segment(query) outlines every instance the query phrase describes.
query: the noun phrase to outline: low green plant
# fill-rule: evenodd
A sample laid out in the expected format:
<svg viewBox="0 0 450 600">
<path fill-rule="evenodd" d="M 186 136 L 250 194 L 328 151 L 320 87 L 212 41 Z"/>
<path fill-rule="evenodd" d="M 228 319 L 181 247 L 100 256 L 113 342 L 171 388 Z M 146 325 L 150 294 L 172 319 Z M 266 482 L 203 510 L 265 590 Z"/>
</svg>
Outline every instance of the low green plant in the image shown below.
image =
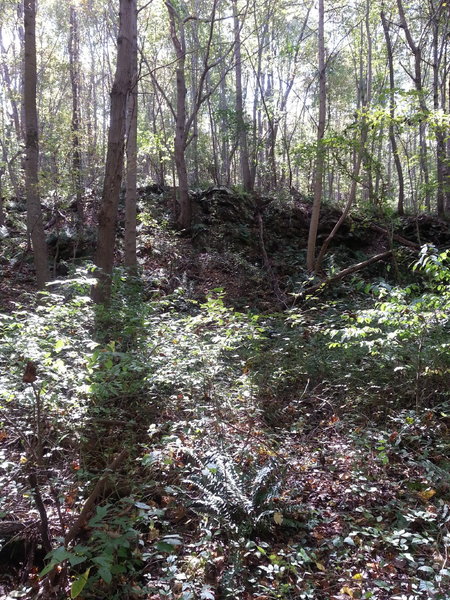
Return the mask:
<svg viewBox="0 0 450 600">
<path fill-rule="evenodd" d="M 151 507 L 125 498 L 121 503 L 99 505 L 96 509 L 95 513 L 87 524 L 89 536 L 85 543 L 81 543 L 69 549 L 62 545 L 52 550 L 46 557 L 48 563 L 39 575 L 43 578 L 57 566 L 66 567 L 71 583 L 71 598 L 76 598 L 83 592 L 98 599 L 120 599 L 133 587 L 134 581 L 140 572 L 142 565 L 142 558 L 139 543 L 140 533 L 139 529 L 143 524 L 147 527 L 152 515 Z M 138 587 L 134 588 L 135 595 Z"/>
<path fill-rule="evenodd" d="M 279 510 L 273 501 L 279 495 L 282 482 L 280 476 L 279 466 L 274 462 L 258 467 L 242 469 L 238 467 L 235 461 L 225 450 L 219 448 L 206 453 L 201 459 L 193 452 L 189 451 L 189 455 L 192 459 L 194 468 L 189 476 L 183 479 L 183 483 L 196 491 L 196 497 L 190 499 L 190 508 L 201 514 L 208 514 L 218 521 L 223 528 L 234 535 L 250 535 L 254 530 L 271 516 Z"/>
<path fill-rule="evenodd" d="M 365 373 L 360 374 L 361 379 L 369 378 L 373 385 L 388 385 L 396 381 L 401 384 L 401 395 L 406 399 L 413 399 L 417 405 L 428 400 L 432 396 L 439 398 L 445 393 L 445 385 L 450 373 L 450 346 L 448 339 L 450 320 L 450 272 L 448 251 L 439 254 L 433 247 L 423 247 L 418 263 L 412 268 L 422 271 L 425 277 L 422 285 L 416 284 L 405 287 L 394 287 L 384 283 L 370 287 L 368 291 L 378 299 L 374 307 L 345 313 L 342 318 L 348 322 L 347 326 L 330 328 L 326 331 L 330 338 L 329 348 L 338 350 L 341 356 L 349 364 L 348 379 L 355 378 L 355 371 L 349 366 L 354 363 L 364 369 Z"/>
</svg>

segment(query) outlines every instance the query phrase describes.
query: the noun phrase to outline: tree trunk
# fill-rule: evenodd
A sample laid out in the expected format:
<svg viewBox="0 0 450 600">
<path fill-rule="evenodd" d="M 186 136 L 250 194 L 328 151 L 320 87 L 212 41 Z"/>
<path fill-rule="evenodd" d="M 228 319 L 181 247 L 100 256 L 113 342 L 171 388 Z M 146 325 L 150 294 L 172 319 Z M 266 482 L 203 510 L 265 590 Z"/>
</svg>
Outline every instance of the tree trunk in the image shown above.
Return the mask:
<svg viewBox="0 0 450 600">
<path fill-rule="evenodd" d="M 445 216 L 445 176 L 446 154 L 446 147 L 445 143 L 446 137 L 446 127 L 437 122 L 435 131 L 436 139 L 436 168 L 437 190 L 437 215 L 442 218 Z M 439 94 L 440 90 L 439 81 L 439 73 L 441 58 L 439 51 L 440 32 L 439 21 L 439 12 L 435 12 L 433 20 L 433 106 L 435 111 L 438 112 L 441 104 Z"/>
<path fill-rule="evenodd" d="M 124 154 L 124 143 L 127 95 L 130 89 L 133 27 L 133 12 L 134 0 L 120 0 L 120 23 L 119 28 L 116 71 L 111 93 L 110 125 L 108 135 L 107 153 L 104 183 L 99 218 L 95 263 L 98 268 L 97 276 L 98 280 L 97 284 L 92 291 L 92 297 L 95 302 L 105 304 L 109 302 L 111 291 L 111 278 L 114 260 L 117 213 L 122 178 Z"/>
<path fill-rule="evenodd" d="M 18 143 L 22 140 L 23 136 L 20 120 L 19 112 L 19 108 L 15 92 L 12 84 L 11 77 L 6 55 L 6 51 L 3 42 L 2 31 L 0 26 L 0 49 L 2 57 L 2 72 L 3 78 L 7 92 L 8 101 L 10 102 L 12 114 L 11 114 Z"/>
<path fill-rule="evenodd" d="M 246 192 L 253 192 L 253 181 L 251 173 L 250 166 L 246 126 L 244 116 L 243 94 L 242 83 L 242 59 L 241 52 L 240 25 L 237 7 L 237 0 L 233 0 L 234 37 L 235 41 L 235 47 L 234 51 L 235 61 L 236 95 L 235 99 L 236 109 L 237 131 L 239 143 L 240 155 L 240 164 L 243 187 Z"/>
<path fill-rule="evenodd" d="M 0 167 L 0 227 L 3 227 L 5 224 L 5 215 L 4 206 L 3 187 L 3 177 L 5 170 L 3 167 Z"/>
<path fill-rule="evenodd" d="M 404 29 L 407 42 L 414 57 L 414 74 L 413 79 L 416 90 L 418 93 L 418 98 L 420 109 L 423 114 L 419 124 L 420 161 L 421 170 L 423 175 L 425 190 L 425 202 L 427 210 L 431 210 L 431 198 L 429 181 L 428 158 L 428 154 L 426 142 L 426 124 L 425 119 L 428 112 L 424 96 L 422 72 L 422 52 L 421 47 L 415 44 L 406 19 L 402 0 L 397 0 L 397 4 L 399 12 L 401 27 Z"/>
<path fill-rule="evenodd" d="M 79 138 L 80 120 L 80 108 L 79 104 L 80 82 L 79 34 L 78 29 L 78 20 L 77 11 L 74 5 L 70 5 L 70 14 L 69 45 L 70 76 L 72 93 L 72 117 L 71 122 L 72 144 L 72 176 L 75 193 L 76 219 L 77 232 L 81 232 L 84 221 L 84 210 L 82 198 L 82 170 L 80 144 Z"/>
<path fill-rule="evenodd" d="M 220 127 L 221 131 L 221 138 L 222 140 L 220 153 L 221 157 L 220 183 L 224 185 L 229 185 L 231 176 L 230 171 L 230 155 L 229 132 L 229 128 L 228 119 L 226 111 L 228 106 L 227 99 L 226 73 L 223 65 L 222 69 L 220 89 L 219 104 L 221 115 Z"/>
<path fill-rule="evenodd" d="M 393 58 L 392 44 L 389 32 L 389 28 L 384 11 L 381 11 L 381 17 L 386 43 L 389 71 L 389 84 L 390 88 L 389 99 L 389 109 L 390 113 L 389 128 L 389 136 L 398 179 L 398 195 L 397 212 L 399 216 L 404 216 L 404 182 L 403 171 L 401 161 L 399 156 L 397 142 L 395 134 L 395 84 Z"/>
<path fill-rule="evenodd" d="M 317 137 L 317 150 L 315 167 L 314 196 L 310 227 L 309 232 L 307 252 L 307 270 L 313 273 L 315 266 L 315 258 L 317 234 L 318 228 L 322 195 L 325 158 L 324 150 L 322 143 L 325 131 L 326 109 L 326 72 L 325 55 L 324 32 L 324 0 L 319 0 L 319 18 L 318 41 L 319 77 L 319 117 Z"/>
<path fill-rule="evenodd" d="M 355 201 L 359 174 L 363 157 L 364 155 L 368 129 L 367 123 L 365 117 L 363 117 L 362 127 L 360 141 L 360 146 L 352 173 L 352 183 L 350 193 L 347 202 L 341 215 L 334 227 L 323 243 L 316 261 L 314 270 L 317 274 L 320 271 L 325 254 L 332 240 L 333 240 L 349 213 L 351 208 Z"/>
<path fill-rule="evenodd" d="M 124 264 L 130 271 L 135 272 L 137 267 L 136 244 L 137 232 L 136 234 L 137 196 L 137 121 L 138 99 L 138 75 L 137 52 L 137 13 L 136 0 L 131 0 L 132 24 L 132 45 L 131 88 L 128 95 L 127 116 L 128 125 L 127 136 L 127 145 L 126 149 L 127 157 L 126 189 L 125 208 L 124 256 Z"/>
<path fill-rule="evenodd" d="M 27 203 L 27 230 L 32 242 L 37 282 L 38 288 L 43 288 L 50 277 L 48 265 L 47 247 L 43 223 L 39 191 L 38 170 L 39 157 L 38 124 L 36 101 L 37 75 L 36 60 L 36 34 L 35 30 L 36 14 L 36 0 L 24 0 L 24 18 L 25 40 L 24 67 L 24 105 L 26 138 L 25 143 L 25 183 Z"/>
<path fill-rule="evenodd" d="M 184 24 L 178 17 L 171 3 L 167 1 L 166 5 L 168 9 L 171 39 L 175 50 L 177 59 L 176 80 L 176 104 L 175 123 L 174 154 L 176 169 L 178 180 L 178 197 L 179 213 L 177 219 L 177 225 L 180 230 L 189 230 L 191 226 L 192 216 L 192 210 L 191 201 L 189 195 L 188 178 L 185 153 L 187 144 L 186 131 L 187 112 L 186 103 L 186 96 L 187 92 L 186 85 L 185 67 L 186 53 L 184 30 Z M 177 32 L 177 20 L 179 24 L 179 35 Z"/>
<path fill-rule="evenodd" d="M 2 30 L 0 26 L 0 44 L 2 75 L 5 88 L 7 92 L 7 97 L 11 107 L 11 117 L 14 128 L 16 140 L 16 144 L 20 146 L 23 142 L 24 138 L 23 124 L 20 117 L 21 107 L 17 98 L 17 94 L 14 88 L 7 59 L 7 53 L 3 43 Z M 23 171 L 25 170 L 25 163 L 23 155 L 21 151 L 15 153 L 12 158 L 9 158 L 9 152 L 14 146 L 12 140 L 12 133 L 9 126 L 3 127 L 3 140 L 1 140 L 2 150 L 2 159 L 7 164 L 10 181 L 15 195 L 18 199 L 23 193 L 22 185 L 19 173 L 14 164 L 19 156 L 21 157 L 20 163 Z M 22 26 L 19 29 L 19 38 L 24 46 L 24 37 L 22 31 Z M 21 15 L 23 21 L 22 8 L 21 4 L 18 8 L 18 19 Z"/>
</svg>

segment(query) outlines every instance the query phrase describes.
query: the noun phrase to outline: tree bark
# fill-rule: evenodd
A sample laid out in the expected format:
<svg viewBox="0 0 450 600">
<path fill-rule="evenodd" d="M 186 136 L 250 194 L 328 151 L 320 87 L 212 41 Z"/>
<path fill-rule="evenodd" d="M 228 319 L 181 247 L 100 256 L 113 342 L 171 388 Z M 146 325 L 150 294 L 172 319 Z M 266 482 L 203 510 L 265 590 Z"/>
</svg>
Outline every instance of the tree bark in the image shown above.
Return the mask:
<svg viewBox="0 0 450 600">
<path fill-rule="evenodd" d="M 402 0 L 397 0 L 397 4 L 399 13 L 401 26 L 405 32 L 406 39 L 414 58 L 414 74 L 413 79 L 416 90 L 418 93 L 418 98 L 420 109 L 423 114 L 419 124 L 420 161 L 421 170 L 423 175 L 425 190 L 425 202 L 427 210 L 431 210 L 431 198 L 429 181 L 428 154 L 426 142 L 426 123 L 425 119 L 428 112 L 424 96 L 422 72 L 422 48 L 416 44 L 413 38 L 406 19 Z"/>
<path fill-rule="evenodd" d="M 435 131 L 436 141 L 436 157 L 437 201 L 437 215 L 442 218 L 445 217 L 445 179 L 446 157 L 446 143 L 447 128 L 437 122 Z M 439 51 L 440 32 L 439 11 L 434 12 L 432 25 L 433 29 L 433 106 L 435 111 L 438 112 L 441 106 L 439 94 L 440 90 L 439 79 L 439 74 L 441 59 L 441 55 Z"/>
<path fill-rule="evenodd" d="M 135 272 L 137 267 L 136 244 L 137 234 L 136 230 L 137 202 L 137 121 L 138 99 L 138 74 L 137 51 L 137 11 L 136 0 L 131 0 L 132 7 L 130 9 L 132 13 L 132 51 L 131 62 L 132 60 L 131 86 L 127 102 L 127 115 L 128 119 L 127 144 L 126 150 L 127 156 L 126 191 L 125 206 L 124 258 L 124 264 L 130 271 Z"/>
<path fill-rule="evenodd" d="M 25 183 L 27 203 L 27 228 L 32 244 L 37 283 L 38 287 L 42 289 L 50 278 L 47 248 L 40 199 L 38 173 L 39 155 L 38 122 L 36 100 L 37 77 L 36 54 L 36 0 L 24 0 L 24 19 L 25 41 L 24 66 L 24 108 L 26 137 L 25 142 Z"/>
<path fill-rule="evenodd" d="M 192 214 L 192 209 L 191 200 L 189 196 L 188 177 L 185 153 L 187 142 L 186 123 L 187 119 L 186 96 L 187 92 L 186 85 L 185 67 L 186 53 L 184 30 L 184 24 L 178 17 L 173 6 L 170 2 L 166 2 L 169 16 L 170 34 L 177 58 L 176 81 L 176 103 L 174 149 L 174 154 L 176 169 L 178 180 L 178 204 L 179 212 L 177 220 L 177 225 L 180 230 L 189 230 L 191 226 Z M 178 24 L 179 34 L 177 31 L 177 20 Z"/>
<path fill-rule="evenodd" d="M 319 18 L 318 41 L 319 77 L 319 117 L 317 137 L 317 150 L 315 167 L 314 196 L 310 227 L 309 231 L 307 251 L 307 270 L 311 272 L 314 271 L 317 234 L 318 228 L 322 195 L 325 158 L 324 149 L 322 145 L 322 141 L 324 137 L 326 116 L 326 72 L 325 55 L 324 32 L 324 0 L 319 0 Z"/>
<path fill-rule="evenodd" d="M 390 113 L 389 128 L 389 135 L 392 151 L 397 173 L 398 183 L 398 193 L 397 212 L 399 216 L 404 216 L 404 181 L 402 164 L 399 156 L 397 142 L 395 134 L 395 84 L 393 58 L 392 44 L 389 31 L 389 26 L 384 11 L 381 11 L 381 18 L 386 44 L 389 72 L 389 109 Z"/>
<path fill-rule="evenodd" d="M 79 45 L 78 16 L 75 5 L 70 5 L 70 14 L 69 45 L 70 76 L 72 93 L 72 115 L 71 122 L 72 144 L 72 176 L 75 193 L 76 219 L 76 224 L 79 234 L 82 229 L 84 221 L 84 210 L 82 198 L 82 169 L 80 143 L 79 137 L 80 121 L 80 106 L 79 102 L 80 86 L 80 68 Z"/>
<path fill-rule="evenodd" d="M 92 298 L 97 303 L 107 304 L 110 298 L 111 290 L 111 278 L 114 260 L 117 213 L 123 170 L 124 154 L 124 144 L 127 96 L 131 86 L 131 62 L 133 29 L 132 25 L 134 0 L 120 0 L 120 19 L 117 52 L 117 63 L 114 81 L 111 92 L 110 122 L 108 135 L 107 154 L 101 208 L 100 206 L 95 263 L 97 267 L 97 284 L 92 291 Z"/>
<path fill-rule="evenodd" d="M 236 110 L 237 132 L 239 142 L 240 156 L 240 164 L 243 188 L 247 192 L 252 192 L 254 185 L 253 179 L 251 174 L 249 156 L 247 134 L 244 116 L 243 91 L 242 84 L 242 66 L 241 43 L 240 33 L 241 25 L 239 19 L 237 5 L 237 0 L 233 0 L 234 41 L 235 40 L 234 54 L 235 60 L 235 76 L 236 94 L 235 98 Z"/>
</svg>

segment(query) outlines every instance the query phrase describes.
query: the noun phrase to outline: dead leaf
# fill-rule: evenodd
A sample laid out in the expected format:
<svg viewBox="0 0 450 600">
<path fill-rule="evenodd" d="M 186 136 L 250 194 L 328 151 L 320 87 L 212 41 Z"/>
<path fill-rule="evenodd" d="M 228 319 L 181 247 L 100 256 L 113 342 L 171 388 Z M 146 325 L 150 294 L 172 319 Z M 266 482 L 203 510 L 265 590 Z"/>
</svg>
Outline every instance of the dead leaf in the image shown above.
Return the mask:
<svg viewBox="0 0 450 600">
<path fill-rule="evenodd" d="M 275 522 L 277 525 L 281 525 L 283 521 L 283 514 L 279 512 L 275 512 L 273 516 L 274 523 Z"/>
<path fill-rule="evenodd" d="M 37 368 L 36 364 L 32 361 L 28 361 L 26 365 L 22 380 L 26 383 L 32 383 L 36 381 L 37 377 Z"/>
<path fill-rule="evenodd" d="M 425 502 L 429 501 L 436 493 L 436 490 L 434 490 L 430 488 L 427 488 L 429 489 L 417 493 L 417 494 L 421 500 L 423 500 Z"/>
</svg>

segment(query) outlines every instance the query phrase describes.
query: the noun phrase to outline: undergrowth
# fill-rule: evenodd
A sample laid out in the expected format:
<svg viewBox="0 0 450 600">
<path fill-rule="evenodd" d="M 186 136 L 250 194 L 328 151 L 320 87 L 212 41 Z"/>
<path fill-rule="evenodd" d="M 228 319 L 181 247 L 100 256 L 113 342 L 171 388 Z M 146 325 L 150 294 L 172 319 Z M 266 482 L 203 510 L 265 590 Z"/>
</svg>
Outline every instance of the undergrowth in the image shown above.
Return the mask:
<svg viewBox="0 0 450 600">
<path fill-rule="evenodd" d="M 449 355 L 450 276 L 449 253 L 424 248 L 414 269 L 421 273 L 414 285 L 399 288 L 379 282 L 368 287 L 353 301 L 309 299 L 306 305 L 282 314 L 257 314 L 228 307 L 221 289 L 212 290 L 205 301 L 195 300 L 183 280 L 173 293 L 147 299 L 145 287 L 122 271 L 115 274 L 113 301 L 108 309 L 95 310 L 89 299 L 90 272 L 80 270 L 41 294 L 35 304 L 1 315 L 0 366 L 2 519 L 30 522 L 38 552 L 45 527 L 52 545 L 45 560 L 25 556 L 14 565 L 18 575 L 6 592 L 30 599 L 42 593 L 59 598 L 238 598 L 327 599 L 344 597 L 385 599 L 446 598 L 450 574 L 446 562 L 449 543 Z M 75 538 L 63 541 L 99 479 L 105 484 L 95 497 L 90 513 Z M 111 471 L 110 464 L 124 447 L 129 451 L 124 463 Z M 21 541 L 4 537 L 7 546 Z"/>
</svg>

